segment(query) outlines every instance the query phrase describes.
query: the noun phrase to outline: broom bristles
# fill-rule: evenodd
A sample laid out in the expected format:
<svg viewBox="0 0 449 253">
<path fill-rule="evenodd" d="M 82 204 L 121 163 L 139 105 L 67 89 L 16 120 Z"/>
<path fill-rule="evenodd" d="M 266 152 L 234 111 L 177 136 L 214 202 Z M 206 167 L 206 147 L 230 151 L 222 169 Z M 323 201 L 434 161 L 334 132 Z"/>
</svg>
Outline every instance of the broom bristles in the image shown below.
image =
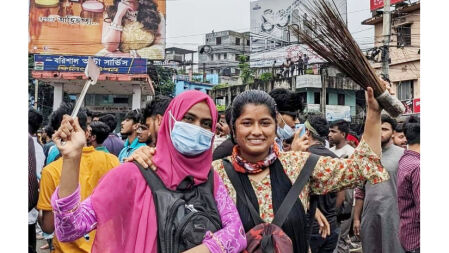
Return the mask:
<svg viewBox="0 0 449 253">
<path fill-rule="evenodd" d="M 316 21 L 317 26 L 313 28 L 311 24 L 306 23 L 306 27 L 313 33 L 310 36 L 305 30 L 292 27 L 292 28 L 302 42 L 309 46 L 314 51 L 330 63 L 336 66 L 342 72 L 348 76 L 365 90 L 369 87 L 373 88 L 376 97 L 382 94 L 386 89 L 385 85 L 380 79 L 373 68 L 362 52 L 335 8 L 331 6 L 324 0 L 309 0 L 304 4 L 306 12 L 308 12 L 312 20 Z"/>
</svg>

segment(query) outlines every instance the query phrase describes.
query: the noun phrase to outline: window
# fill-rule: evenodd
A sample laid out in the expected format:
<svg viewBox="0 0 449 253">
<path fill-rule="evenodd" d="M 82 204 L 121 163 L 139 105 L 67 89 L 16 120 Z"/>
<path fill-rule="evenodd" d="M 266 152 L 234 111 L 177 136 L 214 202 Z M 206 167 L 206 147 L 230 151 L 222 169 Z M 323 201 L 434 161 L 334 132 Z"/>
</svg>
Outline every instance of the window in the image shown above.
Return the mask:
<svg viewBox="0 0 449 253">
<path fill-rule="evenodd" d="M 236 54 L 235 55 L 235 60 L 238 61 L 239 61 L 239 59 L 240 55 Z"/>
<path fill-rule="evenodd" d="M 408 25 L 399 26 L 397 29 L 397 46 L 401 47 L 406 46 L 410 46 L 411 44 L 411 24 L 406 24 Z"/>
<path fill-rule="evenodd" d="M 409 100 L 413 99 L 413 81 L 411 80 L 407 81 L 405 81 L 398 83 L 397 89 L 398 99 L 401 101 Z"/>
<path fill-rule="evenodd" d="M 227 53 L 224 53 L 223 55 L 223 59 L 225 59 L 226 61 L 227 57 Z"/>
<path fill-rule="evenodd" d="M 220 60 L 221 60 L 221 54 L 217 54 L 217 59 Z"/>
<path fill-rule="evenodd" d="M 217 37 L 216 40 L 216 45 L 221 45 L 221 37 Z"/>
<path fill-rule="evenodd" d="M 338 94 L 338 105 L 345 105 L 345 94 Z"/>
<path fill-rule="evenodd" d="M 246 45 L 249 46 L 250 46 L 250 40 L 248 40 L 250 39 L 246 40 Z"/>
<path fill-rule="evenodd" d="M 301 92 L 300 91 L 299 96 L 303 104 L 307 104 L 307 93 L 305 92 Z"/>
<path fill-rule="evenodd" d="M 213 61 L 214 61 L 214 55 L 212 54 L 210 54 L 210 60 Z"/>
<path fill-rule="evenodd" d="M 240 38 L 236 38 L 236 45 L 240 45 Z"/>
<path fill-rule="evenodd" d="M 320 97 L 320 92 L 315 92 L 314 95 L 314 104 L 320 104 L 320 100 L 321 96 Z"/>
<path fill-rule="evenodd" d="M 327 91 L 326 96 L 326 103 L 328 106 L 329 102 L 329 94 Z"/>
<path fill-rule="evenodd" d="M 113 99 L 113 103 L 116 104 L 128 104 L 128 97 L 114 97 Z"/>
</svg>

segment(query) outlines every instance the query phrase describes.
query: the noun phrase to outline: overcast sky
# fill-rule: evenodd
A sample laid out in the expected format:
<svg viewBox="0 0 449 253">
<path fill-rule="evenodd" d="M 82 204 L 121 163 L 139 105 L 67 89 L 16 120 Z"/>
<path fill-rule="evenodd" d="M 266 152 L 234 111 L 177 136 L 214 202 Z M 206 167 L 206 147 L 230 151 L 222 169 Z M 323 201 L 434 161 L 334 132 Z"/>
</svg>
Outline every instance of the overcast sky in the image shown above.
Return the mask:
<svg viewBox="0 0 449 253">
<path fill-rule="evenodd" d="M 242 32 L 249 31 L 250 25 L 250 0 L 167 0 L 167 47 L 179 47 L 188 49 L 197 50 L 199 45 L 205 44 L 205 34 L 213 31 L 232 30 Z M 372 47 L 374 26 L 369 26 L 361 25 L 361 22 L 371 16 L 369 0 L 347 0 L 348 10 L 348 23 L 349 29 L 355 38 L 359 43 L 362 49 Z"/>
</svg>

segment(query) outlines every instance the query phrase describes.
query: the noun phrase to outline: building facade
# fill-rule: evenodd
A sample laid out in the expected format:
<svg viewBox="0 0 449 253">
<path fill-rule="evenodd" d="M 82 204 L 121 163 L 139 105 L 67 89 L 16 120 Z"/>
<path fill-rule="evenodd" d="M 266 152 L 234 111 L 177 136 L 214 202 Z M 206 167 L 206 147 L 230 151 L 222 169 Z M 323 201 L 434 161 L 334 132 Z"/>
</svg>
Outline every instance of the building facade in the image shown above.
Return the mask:
<svg viewBox="0 0 449 253">
<path fill-rule="evenodd" d="M 198 47 L 199 57 L 198 55 L 199 63 L 198 67 L 200 72 L 204 71 L 209 74 L 217 74 L 221 76 L 239 76 L 238 61 L 240 55 L 249 55 L 250 49 L 250 41 L 249 32 L 242 33 L 226 30 L 226 31 L 207 33 L 205 40 L 205 44 Z"/>
<path fill-rule="evenodd" d="M 391 41 L 389 45 L 390 62 L 389 67 L 389 78 L 392 83 L 392 87 L 399 99 L 406 107 L 406 114 L 420 113 L 420 101 L 420 1 L 409 4 L 404 3 L 396 6 L 391 15 Z M 373 25 L 375 29 L 375 48 L 367 54 L 372 56 L 372 65 L 380 75 L 382 69 L 381 56 L 381 52 L 383 44 L 383 15 L 375 12 L 372 18 L 363 21 L 362 24 L 369 25 Z"/>
</svg>

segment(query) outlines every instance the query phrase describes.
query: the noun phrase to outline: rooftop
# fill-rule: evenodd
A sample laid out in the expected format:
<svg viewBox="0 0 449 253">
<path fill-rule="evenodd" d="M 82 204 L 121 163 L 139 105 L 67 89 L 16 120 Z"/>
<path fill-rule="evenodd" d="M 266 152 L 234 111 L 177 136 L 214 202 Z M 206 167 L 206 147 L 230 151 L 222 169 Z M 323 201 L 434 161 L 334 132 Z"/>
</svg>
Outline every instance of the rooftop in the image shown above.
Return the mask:
<svg viewBox="0 0 449 253">
<path fill-rule="evenodd" d="M 400 7 L 392 11 L 392 18 L 397 17 L 402 14 L 403 15 L 420 9 L 420 1 L 419 1 L 409 5 Z M 363 25 L 375 25 L 375 24 L 383 22 L 383 15 L 381 14 L 375 16 L 370 18 L 363 21 L 362 22 Z"/>
</svg>

